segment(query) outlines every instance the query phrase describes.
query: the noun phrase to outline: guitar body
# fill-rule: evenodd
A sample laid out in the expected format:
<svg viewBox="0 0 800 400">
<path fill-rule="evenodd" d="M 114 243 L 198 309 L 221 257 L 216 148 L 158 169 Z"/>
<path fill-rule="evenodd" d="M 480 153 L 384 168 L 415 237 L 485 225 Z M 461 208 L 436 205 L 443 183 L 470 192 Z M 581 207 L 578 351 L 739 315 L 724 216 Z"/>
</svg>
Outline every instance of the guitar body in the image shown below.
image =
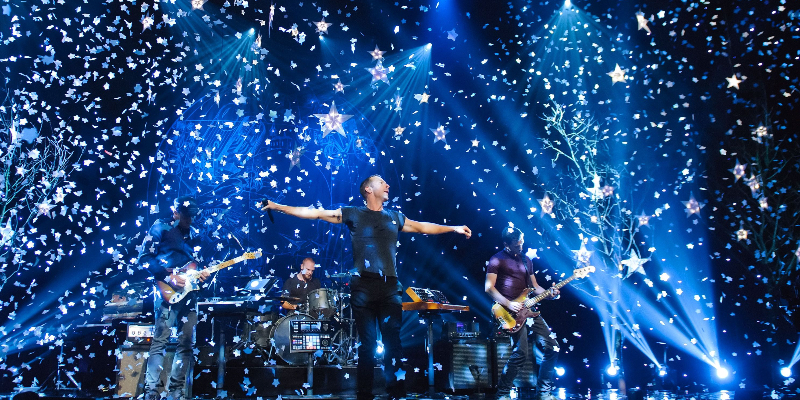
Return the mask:
<svg viewBox="0 0 800 400">
<path fill-rule="evenodd" d="M 202 270 L 197 270 L 197 264 L 193 261 L 186 264 L 180 269 L 186 271 L 178 275 L 185 279 L 185 283 L 184 287 L 180 288 L 163 281 L 157 281 L 156 285 L 163 299 L 170 304 L 175 304 L 183 300 L 189 293 L 200 289 L 200 282 L 199 278 L 203 271 L 207 271 L 213 273 L 237 263 L 247 260 L 250 260 L 261 257 L 262 252 L 249 252 L 237 257 L 226 261 Z"/>
<path fill-rule="evenodd" d="M 183 266 L 181 269 L 187 271 L 179 275 L 185 279 L 185 287 L 180 288 L 163 281 L 157 281 L 157 287 L 163 299 L 170 304 L 176 304 L 182 300 L 191 292 L 199 289 L 198 278 L 201 272 L 197 270 L 197 264 L 192 261 Z"/>
<path fill-rule="evenodd" d="M 521 329 L 527 318 L 534 318 L 541 314 L 537 311 L 534 311 L 526 307 L 515 313 L 498 303 L 494 303 L 491 310 L 494 317 L 499 324 L 501 329 L 505 330 L 511 333 L 515 333 Z M 531 290 L 529 287 L 521 295 L 512 301 L 515 302 L 524 303 Z"/>
<path fill-rule="evenodd" d="M 523 304 L 523 308 L 517 313 L 512 312 L 498 303 L 493 304 L 491 311 L 493 315 L 498 322 L 501 329 L 514 333 L 521 329 L 527 318 L 534 318 L 539 316 L 540 312 L 532 310 L 533 306 L 543 300 L 551 296 L 553 289 L 559 289 L 571 281 L 578 278 L 583 278 L 596 270 L 594 266 L 588 266 L 583 268 L 575 269 L 571 276 L 534 297 L 528 298 L 532 288 L 525 289 L 522 294 L 512 301 Z"/>
</svg>

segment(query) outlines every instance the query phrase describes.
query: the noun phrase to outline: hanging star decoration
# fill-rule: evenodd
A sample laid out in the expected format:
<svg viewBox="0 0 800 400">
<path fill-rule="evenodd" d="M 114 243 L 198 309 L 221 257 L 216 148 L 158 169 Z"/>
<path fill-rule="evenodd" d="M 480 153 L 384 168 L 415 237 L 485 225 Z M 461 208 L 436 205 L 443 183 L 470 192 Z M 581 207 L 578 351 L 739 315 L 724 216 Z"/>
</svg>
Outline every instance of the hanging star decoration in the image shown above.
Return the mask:
<svg viewBox="0 0 800 400">
<path fill-rule="evenodd" d="M 735 178 L 735 182 L 737 181 L 745 175 L 745 165 L 740 164 L 738 160 L 739 159 L 737 159 L 735 167 L 730 171 L 734 174 Z"/>
<path fill-rule="evenodd" d="M 205 3 L 207 0 L 192 0 L 191 3 L 192 9 L 195 10 L 203 10 L 203 7 Z"/>
<path fill-rule="evenodd" d="M 739 85 L 742 81 L 743 80 L 739 80 L 735 73 L 729 78 L 724 78 L 726 79 L 728 83 L 727 88 L 735 87 L 738 91 Z"/>
<path fill-rule="evenodd" d="M 685 211 L 687 217 L 693 214 L 698 214 L 705 204 L 701 204 L 690 194 L 690 200 L 681 202 L 685 205 Z"/>
<path fill-rule="evenodd" d="M 758 176 L 754 176 L 751 172 L 751 174 L 750 178 L 745 178 L 745 182 L 748 187 L 750 187 L 752 195 L 755 196 L 758 191 L 760 190 L 761 184 L 761 179 L 760 175 Z"/>
<path fill-rule="evenodd" d="M 760 144 L 766 138 L 771 138 L 772 135 L 768 132 L 767 128 L 763 126 L 760 126 L 754 130 L 753 133 L 754 139 Z"/>
<path fill-rule="evenodd" d="M 402 137 L 403 133 L 406 128 L 402 127 L 403 126 L 399 126 L 393 129 L 394 133 L 394 138 L 398 140 Z"/>
<path fill-rule="evenodd" d="M 588 265 L 590 261 L 593 252 L 585 248 L 585 244 L 582 243 L 579 250 L 571 250 L 574 254 L 575 259 L 579 264 Z"/>
<path fill-rule="evenodd" d="M 603 192 L 600 186 L 600 182 L 601 178 L 600 176 L 595 174 L 592 180 L 592 187 L 588 188 L 587 187 L 587 191 L 591 197 L 592 200 L 597 200 L 603 198 Z"/>
<path fill-rule="evenodd" d="M 441 125 L 437 125 L 439 126 L 435 129 L 433 128 L 429 128 L 434 134 L 435 138 L 434 143 L 435 143 L 439 141 L 444 141 L 446 144 L 446 136 L 448 132 L 449 134 L 449 130 L 445 129 L 445 127 Z"/>
<path fill-rule="evenodd" d="M 387 84 L 389 83 L 387 74 L 388 70 L 382 66 L 382 64 L 379 60 L 375 67 L 368 68 L 364 68 L 372 74 L 372 79 L 371 83 L 374 83 L 378 81 L 382 81 Z"/>
<path fill-rule="evenodd" d="M 335 101 L 331 103 L 330 111 L 326 114 L 314 114 L 315 117 L 319 118 L 320 123 L 322 126 L 323 138 L 332 131 L 336 131 L 343 136 L 346 137 L 345 131 L 343 127 L 343 123 L 350 119 L 353 115 L 340 114 L 336 108 Z"/>
<path fill-rule="evenodd" d="M 11 225 L 10 217 L 5 227 L 0 228 L 0 248 L 1 248 L 11 241 L 13 237 L 15 232 Z"/>
<path fill-rule="evenodd" d="M 350 86 L 342 84 L 340 80 L 338 82 L 334 84 L 334 89 L 336 93 L 340 92 L 344 93 L 344 88 Z"/>
<path fill-rule="evenodd" d="M 616 64 L 614 71 L 608 73 L 606 74 L 612 78 L 612 85 L 618 82 L 624 82 L 627 80 L 627 76 L 625 76 L 625 72 L 620 68 L 619 64 Z"/>
<path fill-rule="evenodd" d="M 322 18 L 322 20 L 318 22 L 313 22 L 316 26 L 316 32 L 322 34 L 328 33 L 328 28 L 333 24 L 325 22 L 324 18 Z"/>
<path fill-rule="evenodd" d="M 637 216 L 638 222 L 640 227 L 643 226 L 649 226 L 649 222 L 650 216 L 646 215 L 643 211 L 642 214 Z"/>
<path fill-rule="evenodd" d="M 420 104 L 424 103 L 428 103 L 428 98 L 429 100 L 430 95 L 424 92 L 421 94 L 415 94 L 414 96 L 415 100 L 418 100 Z"/>
<path fill-rule="evenodd" d="M 552 214 L 555 203 L 550 199 L 548 194 L 546 193 L 544 197 L 541 199 L 537 199 L 539 203 L 542 210 L 543 215 L 546 214 L 552 215 L 550 216 L 553 217 L 553 214 Z"/>
<path fill-rule="evenodd" d="M 761 209 L 765 209 L 765 210 L 769 208 L 768 201 L 766 197 L 767 196 L 763 196 L 759 198 L 759 205 Z"/>
<path fill-rule="evenodd" d="M 738 241 L 747 240 L 748 236 L 748 231 L 743 228 L 743 224 L 744 223 L 740 222 L 740 229 L 736 231 L 737 242 Z"/>
<path fill-rule="evenodd" d="M 651 32 L 651 31 L 647 24 L 648 24 L 648 18 L 647 20 L 642 12 L 638 12 L 636 14 L 638 29 L 636 30 L 641 30 L 643 29 L 647 32 L 648 36 Z"/>
<path fill-rule="evenodd" d="M 301 160 L 302 155 L 304 154 L 306 150 L 303 146 L 299 146 L 286 156 L 290 159 L 290 163 L 289 172 L 295 167 L 299 167 Z"/>
<path fill-rule="evenodd" d="M 454 41 L 456 41 L 456 39 L 458 36 L 458 35 L 455 30 L 455 29 L 450 30 L 452 31 L 447 31 L 447 39 Z"/>
<path fill-rule="evenodd" d="M 148 14 L 142 18 L 141 22 L 143 26 L 142 32 L 146 31 L 144 30 L 150 29 L 154 22 L 154 20 L 152 16 Z"/>
<path fill-rule="evenodd" d="M 379 50 L 378 46 L 376 45 L 375 49 L 372 51 L 368 51 L 368 53 L 372 56 L 373 60 L 381 60 L 386 52 L 384 51 Z"/>
<path fill-rule="evenodd" d="M 643 268 L 643 264 L 650 260 L 650 258 L 640 258 L 638 254 L 634 251 L 630 251 L 629 259 L 621 261 L 620 270 L 623 270 L 626 266 L 627 268 L 626 278 L 630 277 L 633 273 L 637 272 L 643 275 L 647 275 Z"/>
</svg>

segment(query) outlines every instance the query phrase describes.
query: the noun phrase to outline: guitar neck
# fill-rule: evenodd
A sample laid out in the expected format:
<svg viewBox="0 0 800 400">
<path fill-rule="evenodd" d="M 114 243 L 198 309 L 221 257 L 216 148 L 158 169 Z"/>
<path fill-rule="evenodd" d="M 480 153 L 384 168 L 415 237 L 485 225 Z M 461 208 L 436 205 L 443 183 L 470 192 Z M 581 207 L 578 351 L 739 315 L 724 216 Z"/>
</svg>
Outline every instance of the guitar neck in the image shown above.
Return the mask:
<svg viewBox="0 0 800 400">
<path fill-rule="evenodd" d="M 542 293 L 534 297 L 529 299 L 524 302 L 525 307 L 529 308 L 543 300 L 548 297 L 552 293 L 552 289 L 558 289 L 564 286 L 573 280 L 577 278 L 577 275 L 573 274 L 573 275 L 562 281 L 553 285 L 553 286 Z"/>
<path fill-rule="evenodd" d="M 239 262 L 244 261 L 245 257 L 241 256 L 223 262 L 207 268 L 206 269 L 209 273 L 213 273 L 228 267 Z"/>
</svg>

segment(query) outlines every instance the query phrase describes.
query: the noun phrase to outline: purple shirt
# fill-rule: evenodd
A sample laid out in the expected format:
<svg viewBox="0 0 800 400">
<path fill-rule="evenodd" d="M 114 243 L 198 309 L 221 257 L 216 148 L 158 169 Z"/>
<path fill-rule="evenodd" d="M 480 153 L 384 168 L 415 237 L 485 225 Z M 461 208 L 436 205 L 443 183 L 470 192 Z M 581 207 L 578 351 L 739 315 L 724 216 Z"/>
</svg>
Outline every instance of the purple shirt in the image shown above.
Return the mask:
<svg viewBox="0 0 800 400">
<path fill-rule="evenodd" d="M 501 295 L 510 300 L 512 300 L 520 296 L 524 290 L 529 286 L 530 280 L 529 276 L 532 275 L 533 268 L 532 261 L 526 255 L 519 255 L 515 257 L 504 250 L 501 251 L 492 256 L 487 267 L 487 274 L 492 273 L 497 275 L 495 287 Z"/>
</svg>

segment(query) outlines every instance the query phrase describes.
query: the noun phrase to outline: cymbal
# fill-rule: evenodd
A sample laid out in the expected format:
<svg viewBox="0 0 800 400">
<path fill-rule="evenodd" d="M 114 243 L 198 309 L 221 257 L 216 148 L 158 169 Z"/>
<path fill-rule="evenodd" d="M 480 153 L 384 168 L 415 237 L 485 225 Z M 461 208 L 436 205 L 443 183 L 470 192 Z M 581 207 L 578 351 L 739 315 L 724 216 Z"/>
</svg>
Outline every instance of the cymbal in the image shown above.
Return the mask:
<svg viewBox="0 0 800 400">
<path fill-rule="evenodd" d="M 330 278 L 347 278 L 351 276 L 351 274 L 347 272 L 343 273 L 337 273 L 329 275 Z"/>
</svg>

